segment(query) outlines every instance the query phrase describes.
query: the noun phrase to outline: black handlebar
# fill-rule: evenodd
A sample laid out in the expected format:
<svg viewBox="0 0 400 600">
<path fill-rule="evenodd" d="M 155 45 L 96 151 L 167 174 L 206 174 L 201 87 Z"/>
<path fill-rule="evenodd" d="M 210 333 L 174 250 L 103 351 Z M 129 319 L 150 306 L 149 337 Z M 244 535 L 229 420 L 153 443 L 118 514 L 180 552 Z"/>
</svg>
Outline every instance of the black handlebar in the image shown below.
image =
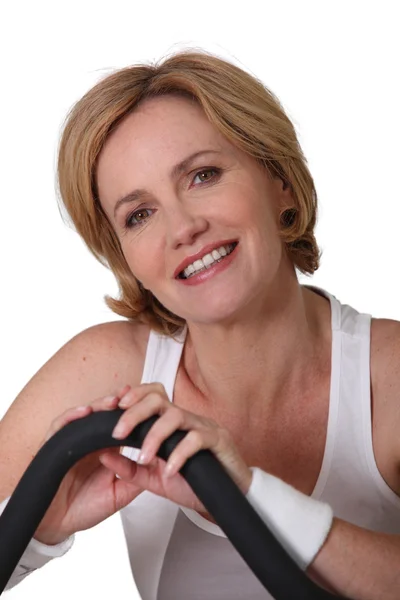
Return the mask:
<svg viewBox="0 0 400 600">
<path fill-rule="evenodd" d="M 111 447 L 126 446 L 140 448 L 149 430 L 158 417 L 151 417 L 136 427 L 125 440 L 115 440 L 111 434 L 123 411 L 117 410 L 97 412 L 66 425 L 44 444 L 23 475 L 0 518 L 0 594 L 2 593 L 21 557 L 49 507 L 66 473 L 79 460 L 91 452 Z M 336 598 L 312 582 L 293 561 L 275 538 L 212 453 L 203 449 L 188 460 L 180 471 L 200 500 L 256 576 L 276 600 L 327 600 Z M 161 445 L 158 456 L 166 461 L 174 448 L 187 433 L 182 431 L 176 431 Z"/>
</svg>

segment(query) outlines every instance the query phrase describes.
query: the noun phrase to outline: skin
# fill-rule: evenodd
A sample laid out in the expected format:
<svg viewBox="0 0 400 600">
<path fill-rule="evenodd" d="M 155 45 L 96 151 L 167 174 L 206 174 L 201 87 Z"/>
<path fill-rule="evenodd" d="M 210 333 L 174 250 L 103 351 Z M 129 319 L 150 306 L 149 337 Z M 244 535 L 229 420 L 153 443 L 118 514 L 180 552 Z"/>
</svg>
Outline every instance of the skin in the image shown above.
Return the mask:
<svg viewBox="0 0 400 600">
<path fill-rule="evenodd" d="M 253 159 L 233 146 L 211 125 L 198 107 L 181 98 L 165 97 L 148 101 L 124 121 L 108 140 L 98 163 L 97 177 L 100 201 L 119 238 L 127 262 L 134 275 L 170 310 L 186 319 L 189 333 L 185 350 L 185 361 L 189 375 L 205 402 L 212 401 L 222 409 L 237 414 L 241 422 L 251 420 L 251 412 L 263 414 L 289 390 L 303 389 L 323 371 L 327 361 L 326 350 L 330 342 L 328 300 L 319 299 L 299 286 L 293 267 L 287 258 L 278 235 L 279 212 L 294 205 L 289 189 L 284 190 L 281 180 L 271 178 L 265 169 Z M 239 239 L 238 255 L 228 270 L 205 283 L 194 287 L 185 286 L 174 278 L 173 273 L 182 260 L 208 244 L 223 239 Z M 147 188 L 148 200 L 142 205 L 141 224 L 133 229 L 125 229 L 125 219 L 140 203 L 122 206 L 114 217 L 115 201 L 136 188 Z M 210 148 L 222 152 L 221 156 L 199 158 L 178 180 L 170 180 L 170 168 L 194 151 Z M 225 169 L 220 178 L 208 173 L 196 177 L 196 172 L 210 165 Z M 250 408 L 243 398 L 250 395 L 252 399 Z M 275 375 L 266 381 L 265 374 L 268 370 Z M 324 349 L 321 360 L 315 358 Z M 309 367 L 311 360 L 314 367 L 311 373 Z M 207 177 L 210 183 L 201 183 Z"/>
<path fill-rule="evenodd" d="M 53 422 L 48 437 L 70 420 L 80 418 L 96 410 L 111 410 L 118 405 L 125 409 L 113 436 L 122 440 L 139 422 L 156 413 L 161 417 L 146 437 L 138 465 L 112 451 L 103 451 L 98 458 L 106 470 L 99 469 L 93 458 L 65 478 L 63 491 L 57 496 L 35 536 L 45 543 L 56 543 L 75 531 L 90 527 L 128 503 L 145 488 L 201 512 L 203 508 L 178 472 L 186 460 L 201 448 L 211 448 L 245 494 L 251 485 L 250 465 L 259 466 L 285 480 L 310 495 L 321 467 L 329 402 L 331 329 L 329 301 L 300 286 L 278 236 L 279 212 L 294 205 L 289 191 L 279 179 L 273 179 L 259 163 L 230 144 L 209 122 L 197 106 L 182 98 L 165 97 L 146 101 L 112 133 L 99 158 L 97 176 L 100 201 L 119 238 L 124 255 L 133 274 L 168 308 L 187 320 L 188 332 L 172 405 L 160 383 L 124 387 L 118 394 L 97 400 L 86 406 L 68 410 Z M 399 595 L 400 541 L 396 536 L 370 532 L 335 518 L 328 538 L 308 570 L 308 575 L 326 587 L 355 600 L 397 599 Z M 374 423 L 379 423 L 379 432 L 374 430 L 374 446 L 378 464 L 395 491 L 400 492 L 398 477 L 400 450 L 393 413 L 393 392 L 399 385 L 400 329 L 393 322 L 383 321 L 373 324 L 371 350 L 371 375 L 373 396 L 386 400 L 374 404 Z M 185 286 L 173 276 L 181 261 L 210 243 L 228 239 L 239 240 L 237 255 L 228 269 L 196 287 Z M 177 428 L 189 431 L 166 465 L 154 457 L 161 442 Z M 193 152 L 211 148 L 221 154 L 199 158 L 176 179 L 169 177 L 172 167 Z M 147 190 L 144 200 L 122 205 L 114 215 L 116 201 L 138 188 Z M 292 446 L 296 438 L 295 453 L 287 463 L 295 464 L 297 475 L 286 467 L 283 460 Z M 138 227 L 126 229 L 126 219 L 135 211 Z M 94 496 L 101 501 L 87 516 L 84 511 Z M 73 510 L 63 504 L 65 498 L 73 499 Z M 222 170 L 220 175 L 206 170 L 212 167 Z M 308 444 L 303 449 L 300 442 L 305 436 Z"/>
<path fill-rule="evenodd" d="M 188 330 L 183 359 L 184 369 L 195 395 L 195 412 L 221 416 L 231 431 L 248 429 L 258 445 L 265 436 L 276 414 L 284 415 L 289 403 L 301 409 L 301 399 L 328 387 L 330 367 L 330 313 L 327 302 L 301 287 L 278 237 L 279 211 L 293 205 L 289 189 L 285 189 L 279 179 L 273 179 L 256 161 L 233 146 L 211 125 L 198 107 L 181 98 L 164 97 L 148 101 L 125 120 L 109 139 L 100 157 L 97 174 L 101 203 L 120 240 L 125 257 L 132 272 L 167 308 L 186 319 Z M 309 575 L 322 585 L 348 597 L 363 600 L 398 598 L 400 551 L 400 538 L 367 531 L 335 518 L 327 541 L 308 570 Z M 185 286 L 174 278 L 174 271 L 181 261 L 207 244 L 222 239 L 239 240 L 239 253 L 229 269 L 198 286 Z M 169 177 L 171 167 L 191 153 L 205 148 L 217 149 L 222 155 L 198 160 L 176 180 Z M 147 195 L 143 204 L 123 205 L 114 216 L 115 202 L 136 188 L 146 188 Z M 126 402 L 125 431 L 137 421 L 135 400 L 127 398 Z M 135 215 L 144 222 L 134 228 L 125 229 L 126 218 L 138 207 L 151 210 Z M 158 436 L 144 442 L 148 461 L 163 438 L 161 424 Z M 214 178 L 212 173 L 194 177 L 199 170 L 211 166 L 222 168 L 222 175 Z M 176 460 L 175 467 L 191 454 L 188 446 Z M 245 489 L 248 484 L 246 469 L 237 468 Z M 200 184 L 204 176 L 210 183 Z"/>
</svg>

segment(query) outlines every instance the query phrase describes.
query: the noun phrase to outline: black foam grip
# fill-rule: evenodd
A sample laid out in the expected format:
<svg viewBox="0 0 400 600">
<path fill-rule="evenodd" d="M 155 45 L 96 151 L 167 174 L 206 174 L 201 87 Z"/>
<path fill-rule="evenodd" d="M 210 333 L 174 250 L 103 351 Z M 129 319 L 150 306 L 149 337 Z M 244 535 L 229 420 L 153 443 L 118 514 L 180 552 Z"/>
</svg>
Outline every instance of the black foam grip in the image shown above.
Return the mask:
<svg viewBox="0 0 400 600">
<path fill-rule="evenodd" d="M 0 590 L 1 594 L 52 501 L 66 473 L 79 460 L 91 452 L 117 446 L 128 446 L 140 448 L 149 430 L 158 417 L 153 417 L 138 425 L 125 440 L 115 440 L 111 434 L 123 411 L 117 410 L 97 412 L 68 424 L 44 444 L 23 475 L 0 518 Z M 203 450 L 188 460 L 180 472 L 187 481 L 197 496 L 256 576 L 276 600 L 327 600 L 334 597 L 311 581 L 290 558 L 211 452 Z M 187 432 L 176 431 L 161 446 L 158 456 L 166 460 Z"/>
</svg>

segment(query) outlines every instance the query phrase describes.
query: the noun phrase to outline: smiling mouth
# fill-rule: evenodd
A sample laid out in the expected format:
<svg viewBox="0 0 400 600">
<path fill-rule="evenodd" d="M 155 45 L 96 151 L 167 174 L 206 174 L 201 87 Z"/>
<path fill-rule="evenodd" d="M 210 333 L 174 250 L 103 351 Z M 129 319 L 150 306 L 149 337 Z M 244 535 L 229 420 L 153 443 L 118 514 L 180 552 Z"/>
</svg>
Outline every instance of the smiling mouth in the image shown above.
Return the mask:
<svg viewBox="0 0 400 600">
<path fill-rule="evenodd" d="M 222 261 L 231 254 L 238 244 L 238 242 L 234 242 L 224 247 L 226 250 L 226 254 L 220 257 L 221 258 L 214 259 L 211 263 L 205 264 L 202 259 L 193 263 L 194 269 L 191 273 L 188 272 L 187 268 L 180 272 L 176 279 L 189 279 L 194 276 L 198 275 L 198 274 L 211 268 Z"/>
</svg>

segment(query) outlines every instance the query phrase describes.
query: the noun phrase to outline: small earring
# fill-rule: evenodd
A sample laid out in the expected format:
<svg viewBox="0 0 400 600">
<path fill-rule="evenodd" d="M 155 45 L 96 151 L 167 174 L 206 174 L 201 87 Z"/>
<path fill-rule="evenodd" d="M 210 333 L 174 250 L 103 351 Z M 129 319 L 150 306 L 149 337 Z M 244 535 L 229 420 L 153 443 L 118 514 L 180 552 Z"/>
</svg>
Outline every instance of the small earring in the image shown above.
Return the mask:
<svg viewBox="0 0 400 600">
<path fill-rule="evenodd" d="M 280 217 L 280 221 L 283 227 L 290 227 L 295 221 L 298 212 L 296 208 L 295 207 L 291 207 L 291 208 L 285 210 L 281 213 Z"/>
</svg>

